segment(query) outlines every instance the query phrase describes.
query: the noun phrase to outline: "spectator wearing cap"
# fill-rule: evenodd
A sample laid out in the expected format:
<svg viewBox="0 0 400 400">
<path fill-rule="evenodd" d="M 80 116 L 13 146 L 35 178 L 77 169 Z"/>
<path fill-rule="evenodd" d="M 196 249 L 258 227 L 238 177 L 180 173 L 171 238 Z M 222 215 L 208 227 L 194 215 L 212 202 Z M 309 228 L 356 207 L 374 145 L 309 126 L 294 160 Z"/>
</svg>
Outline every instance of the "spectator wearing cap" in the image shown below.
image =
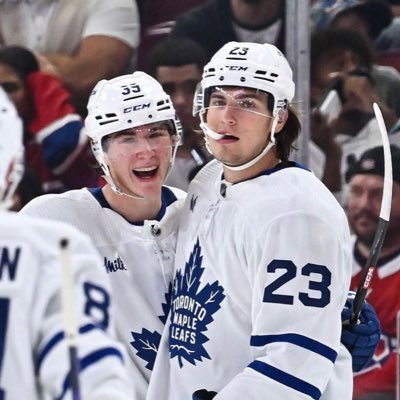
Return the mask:
<svg viewBox="0 0 400 400">
<path fill-rule="evenodd" d="M 376 40 L 383 30 L 391 24 L 393 18 L 393 14 L 389 5 L 384 0 L 319 0 L 313 4 L 311 11 L 311 19 L 315 29 L 323 29 L 330 27 L 358 30 L 364 36 L 366 40 L 372 44 Z"/>
<path fill-rule="evenodd" d="M 347 188 L 345 180 L 345 174 L 349 157 L 359 158 L 364 151 L 381 144 L 378 126 L 373 111 L 373 103 L 377 103 L 382 111 L 388 129 L 394 126 L 400 114 L 400 76 L 395 80 L 382 81 L 377 73 L 381 68 L 374 65 L 370 47 L 361 34 L 355 30 L 335 29 L 331 28 L 314 32 L 311 39 L 311 76 L 310 97 L 311 105 L 314 109 L 311 115 L 311 135 L 314 145 L 310 160 L 310 164 L 319 177 L 323 168 L 323 180 L 330 190 L 337 193 L 338 200 L 342 203 L 345 198 Z M 319 112 L 321 103 L 325 95 L 334 88 L 339 94 L 341 106 L 337 108 L 337 114 L 330 120 L 325 113 Z M 390 135 L 391 144 L 400 145 L 400 133 Z"/>
<path fill-rule="evenodd" d="M 400 74 L 395 67 L 389 65 L 380 65 L 375 43 L 377 39 L 383 30 L 390 25 L 393 19 L 393 14 L 389 4 L 382 0 L 318 0 L 311 9 L 311 18 L 313 22 L 315 32 L 326 29 L 347 30 L 356 31 L 363 37 L 369 48 L 371 55 L 371 64 L 368 68 L 373 82 L 374 82 L 380 97 L 398 118 L 400 116 L 400 97 L 399 93 L 400 81 Z M 385 115 L 385 121 L 389 129 L 395 123 L 395 119 L 388 120 Z M 347 47 L 343 43 L 341 47 Z M 363 68 L 366 69 L 364 64 Z"/>
<path fill-rule="evenodd" d="M 376 42 L 377 49 L 381 51 L 396 52 L 396 53 L 400 52 L 400 0 L 386 0 L 391 7 L 394 17 L 392 23 L 382 31 Z"/>
<path fill-rule="evenodd" d="M 375 308 L 381 323 L 382 334 L 380 343 L 371 362 L 360 372 L 354 375 L 354 400 L 365 400 L 369 399 L 384 400 L 394 400 L 396 389 L 396 376 L 400 372 L 396 370 L 396 320 L 400 313 L 400 155 L 400 148 L 391 145 L 393 169 L 393 194 L 390 219 L 386 236 L 377 264 L 377 269 L 371 283 L 367 299 L 370 304 Z M 354 233 L 352 244 L 354 257 L 351 289 L 356 290 L 373 241 L 378 222 L 384 181 L 384 159 L 382 147 L 375 147 L 363 153 L 359 160 L 351 164 L 346 175 L 350 188 L 347 206 L 349 224 Z"/>
</svg>

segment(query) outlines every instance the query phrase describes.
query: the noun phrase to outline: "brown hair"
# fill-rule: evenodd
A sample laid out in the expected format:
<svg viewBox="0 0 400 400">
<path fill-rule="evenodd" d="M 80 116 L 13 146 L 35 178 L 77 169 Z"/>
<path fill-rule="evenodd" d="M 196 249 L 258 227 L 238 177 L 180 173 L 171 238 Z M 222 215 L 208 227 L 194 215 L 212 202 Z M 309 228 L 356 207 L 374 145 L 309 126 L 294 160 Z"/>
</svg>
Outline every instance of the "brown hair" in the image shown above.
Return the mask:
<svg viewBox="0 0 400 400">
<path fill-rule="evenodd" d="M 278 157 L 283 161 L 287 161 L 291 152 L 297 149 L 292 145 L 296 140 L 300 134 L 301 130 L 301 126 L 296 110 L 292 106 L 288 105 L 287 108 L 288 118 L 284 126 L 280 132 L 275 135 L 275 150 Z M 269 92 L 267 97 L 268 103 L 268 109 L 272 112 L 274 105 L 274 98 Z"/>
</svg>

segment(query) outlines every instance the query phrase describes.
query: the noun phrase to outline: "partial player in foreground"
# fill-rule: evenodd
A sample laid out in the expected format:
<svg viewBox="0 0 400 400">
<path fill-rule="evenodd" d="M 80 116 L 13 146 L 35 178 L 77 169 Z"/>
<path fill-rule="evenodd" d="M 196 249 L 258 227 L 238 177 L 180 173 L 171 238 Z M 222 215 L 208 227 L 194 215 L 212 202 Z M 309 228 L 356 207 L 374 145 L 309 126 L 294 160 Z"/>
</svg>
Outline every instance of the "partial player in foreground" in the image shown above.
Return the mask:
<svg viewBox="0 0 400 400">
<path fill-rule="evenodd" d="M 94 89 L 88 103 L 88 115 L 85 122 L 87 133 L 91 139 L 93 151 L 108 184 L 101 188 L 76 190 L 57 195 L 48 195 L 37 198 L 23 209 L 23 213 L 71 223 L 92 238 L 103 260 L 103 266 L 111 283 L 118 338 L 125 346 L 129 355 L 129 373 L 138 399 L 144 399 L 169 307 L 170 286 L 173 276 L 173 266 L 179 212 L 183 204 L 185 192 L 162 185 L 173 163 L 181 135 L 181 128 L 171 101 L 158 82 L 141 71 L 108 80 L 101 80 Z"/>
<path fill-rule="evenodd" d="M 342 327 L 341 316 L 351 276 L 350 235 L 345 213 L 328 189 L 308 170 L 288 159 L 293 143 L 298 137 L 300 129 L 298 118 L 290 105 L 295 89 L 290 66 L 280 51 L 272 45 L 230 42 L 220 49 L 205 68 L 195 101 L 208 147 L 216 159 L 203 168 L 190 185 L 179 229 L 170 317 L 164 332 L 147 399 L 190 399 L 195 391 L 202 389 L 217 392 L 216 399 L 309 399 L 350 400 L 352 393 L 352 365 L 350 355 L 340 341 Z"/>
<path fill-rule="evenodd" d="M 57 399 L 72 398 L 70 372 L 72 363 L 79 365 L 78 378 L 82 399 L 109 399 L 132 400 L 132 395 L 125 364 L 126 356 L 121 345 L 112 339 L 109 333 L 114 332 L 109 313 L 109 286 L 106 275 L 101 268 L 101 262 L 89 238 L 68 225 L 15 214 L 6 210 L 12 203 L 12 197 L 23 172 L 22 124 L 14 107 L 4 92 L 0 89 L 0 275 L 0 400 L 38 399 L 42 398 Z M 77 358 L 70 360 L 65 332 L 66 326 L 64 316 L 66 305 L 63 301 L 63 265 L 60 259 L 59 246 L 62 239 L 67 239 L 70 246 L 70 269 L 66 270 L 72 281 L 71 291 L 74 301 L 70 306 L 79 331 L 75 340 Z"/>
</svg>

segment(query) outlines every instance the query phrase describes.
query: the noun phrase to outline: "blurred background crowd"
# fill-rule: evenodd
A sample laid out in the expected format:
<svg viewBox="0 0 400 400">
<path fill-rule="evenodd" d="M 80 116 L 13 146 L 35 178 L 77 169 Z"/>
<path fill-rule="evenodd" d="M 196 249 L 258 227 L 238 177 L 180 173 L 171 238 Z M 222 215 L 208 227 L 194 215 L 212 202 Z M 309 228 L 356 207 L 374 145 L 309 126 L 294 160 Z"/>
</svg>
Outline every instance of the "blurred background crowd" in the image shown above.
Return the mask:
<svg viewBox="0 0 400 400">
<path fill-rule="evenodd" d="M 184 138 L 167 184 L 186 190 L 191 179 L 211 157 L 205 149 L 197 118 L 192 117 L 193 96 L 203 68 L 213 53 L 230 40 L 276 44 L 285 54 L 286 0 L 29 0 L 22 1 L 2 0 L 0 4 L 0 84 L 12 99 L 24 124 L 26 171 L 15 197 L 14 210 L 18 210 L 33 198 L 44 193 L 57 193 L 76 188 L 97 186 L 102 184 L 83 129 L 88 97 L 97 81 L 142 69 L 157 79 L 171 97 L 184 129 Z M 380 316 L 383 334 L 378 351 L 370 365 L 355 376 L 354 400 L 395 399 L 396 379 L 400 373 L 396 368 L 396 323 L 399 319 L 400 305 L 400 0 L 309 0 L 309 18 L 302 23 L 310 41 L 310 99 L 309 166 L 334 194 L 346 210 L 354 237 L 355 288 L 359 278 L 357 267 L 364 265 L 370 249 L 378 218 L 384 174 L 381 141 L 372 105 L 377 102 L 382 112 L 392 146 L 394 184 L 391 221 L 369 298 Z M 335 96 L 326 103 L 327 94 Z"/>
</svg>

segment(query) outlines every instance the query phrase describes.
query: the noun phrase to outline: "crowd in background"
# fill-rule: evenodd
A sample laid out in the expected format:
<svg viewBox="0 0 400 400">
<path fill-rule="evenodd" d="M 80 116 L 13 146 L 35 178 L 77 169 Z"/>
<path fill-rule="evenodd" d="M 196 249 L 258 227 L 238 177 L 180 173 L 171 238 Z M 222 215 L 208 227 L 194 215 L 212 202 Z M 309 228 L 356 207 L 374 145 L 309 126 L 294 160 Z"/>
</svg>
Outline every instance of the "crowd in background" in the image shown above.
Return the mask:
<svg viewBox="0 0 400 400">
<path fill-rule="evenodd" d="M 35 197 L 44 193 L 60 193 L 67 190 L 102 185 L 102 180 L 83 131 L 88 97 L 96 82 L 140 69 L 157 79 L 171 98 L 183 126 L 183 141 L 166 184 L 186 190 L 191 179 L 211 158 L 205 147 L 197 118 L 192 116 L 193 96 L 204 66 L 212 55 L 225 43 L 231 40 L 274 44 L 285 53 L 285 0 L 112 0 L 55 0 L 30 2 L 2 1 L 0 7 L 0 84 L 13 101 L 24 124 L 24 136 L 26 171 L 15 196 L 14 209 L 18 210 Z M 396 321 L 400 312 L 400 2 L 392 0 L 311 0 L 310 21 L 303 21 L 310 28 L 311 46 L 310 97 L 311 113 L 310 167 L 333 193 L 346 210 L 354 238 L 354 277 L 351 289 L 357 288 L 360 267 L 365 264 L 375 231 L 379 210 L 383 180 L 381 141 L 372 105 L 377 102 L 382 112 L 392 146 L 394 177 L 392 218 L 369 298 L 381 319 L 382 340 L 374 359 L 367 368 L 355 375 L 355 400 L 395 399 Z M 338 95 L 338 110 L 323 110 L 320 105 L 331 90 Z"/>
</svg>

